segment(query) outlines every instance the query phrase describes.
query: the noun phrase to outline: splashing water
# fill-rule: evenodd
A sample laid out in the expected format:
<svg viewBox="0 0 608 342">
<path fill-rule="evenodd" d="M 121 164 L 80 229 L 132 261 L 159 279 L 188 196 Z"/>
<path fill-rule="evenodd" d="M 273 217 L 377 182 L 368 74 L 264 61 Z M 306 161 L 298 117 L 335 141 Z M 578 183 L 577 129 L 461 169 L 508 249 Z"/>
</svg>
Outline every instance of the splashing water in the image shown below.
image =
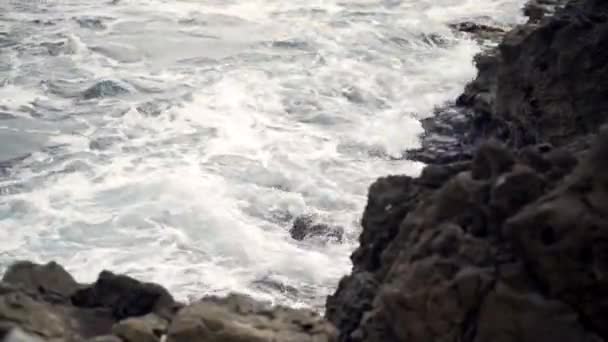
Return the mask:
<svg viewBox="0 0 608 342">
<path fill-rule="evenodd" d="M 234 291 L 281 303 L 320 308 L 340 277 L 350 270 L 349 254 L 355 248 L 368 187 L 375 178 L 388 174 L 417 174 L 422 165 L 402 159 L 404 149 L 418 147 L 419 119 L 431 115 L 434 107 L 456 97 L 475 72 L 471 59 L 480 48 L 472 41 L 451 32 L 447 24 L 464 20 L 493 20 L 506 24 L 517 23 L 522 0 L 362 0 L 344 1 L 214 0 L 166 1 L 160 0 L 100 1 L 0 1 L 0 162 L 0 209 L 0 271 L 15 259 L 55 260 L 67 266 L 82 281 L 92 281 L 100 270 L 107 269 L 163 284 L 183 300 Z M 296 242 L 287 233 L 295 217 L 311 213 L 326 223 L 346 228 L 345 243 Z"/>
</svg>

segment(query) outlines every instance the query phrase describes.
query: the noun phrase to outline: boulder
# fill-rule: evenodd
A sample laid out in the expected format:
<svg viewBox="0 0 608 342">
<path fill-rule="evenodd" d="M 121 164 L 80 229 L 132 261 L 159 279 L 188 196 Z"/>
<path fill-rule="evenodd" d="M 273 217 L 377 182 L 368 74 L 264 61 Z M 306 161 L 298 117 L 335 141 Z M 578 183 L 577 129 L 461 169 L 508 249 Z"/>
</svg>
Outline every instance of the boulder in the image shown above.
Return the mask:
<svg viewBox="0 0 608 342">
<path fill-rule="evenodd" d="M 82 93 L 82 97 L 87 100 L 98 98 L 112 97 L 129 93 L 129 90 L 125 87 L 114 81 L 108 80 L 104 80 L 99 82 L 87 89 Z"/>
<path fill-rule="evenodd" d="M 308 215 L 303 215 L 296 218 L 291 229 L 288 231 L 293 239 L 300 241 L 313 238 L 322 239 L 326 239 L 337 242 L 342 242 L 344 231 L 343 227 L 336 227 L 323 224 L 315 223 L 313 217 Z"/>
<path fill-rule="evenodd" d="M 146 316 L 129 318 L 115 324 L 112 328 L 112 333 L 120 338 L 125 342 L 158 342 L 162 336 L 166 334 L 168 327 L 168 323 L 165 319 L 161 318 L 154 314 L 147 314 Z"/>
<path fill-rule="evenodd" d="M 114 274 L 108 271 L 102 271 L 96 282 L 91 285 L 78 290 L 71 297 L 72 302 L 76 307 L 93 308 L 107 308 L 111 309 L 113 316 L 116 320 L 121 320 L 129 317 L 138 316 L 142 316 L 153 312 L 165 318 L 171 317 L 174 313 L 178 305 L 168 291 L 160 285 L 151 283 L 143 283 L 127 276 Z"/>
<path fill-rule="evenodd" d="M 602 341 L 608 339 L 607 285 L 608 273 L 608 222 L 608 127 L 596 140 L 594 147 L 581 161 L 565 150 L 547 145 L 538 145 L 516 153 L 496 141 L 483 142 L 470 162 L 427 166 L 419 177 L 393 176 L 379 179 L 370 189 L 362 224 L 361 245 L 353 254 L 353 272 L 342 279 L 335 293 L 327 297 L 326 316 L 339 330 L 339 341 L 377 341 L 392 342 L 415 341 L 511 342 L 528 341 Z"/>
<path fill-rule="evenodd" d="M 62 300 L 66 299 L 77 290 L 79 286 L 72 276 L 61 266 L 54 262 L 50 262 L 44 265 L 41 265 L 26 261 L 21 261 L 13 264 L 9 267 L 2 278 L 2 282 L 9 284 L 18 285 L 30 291 L 49 296 L 55 296 L 58 300 Z"/>
<path fill-rule="evenodd" d="M 241 295 L 231 295 L 225 298 L 209 297 L 185 307 L 177 315 L 169 327 L 167 342 L 236 342 L 240 341 L 257 342 L 283 341 L 288 342 L 304 342 L 308 341 L 323 342 L 335 341 L 336 333 L 332 325 L 324 321 L 321 317 L 310 311 L 285 308 L 280 307 L 270 308 L 263 304 Z"/>
</svg>

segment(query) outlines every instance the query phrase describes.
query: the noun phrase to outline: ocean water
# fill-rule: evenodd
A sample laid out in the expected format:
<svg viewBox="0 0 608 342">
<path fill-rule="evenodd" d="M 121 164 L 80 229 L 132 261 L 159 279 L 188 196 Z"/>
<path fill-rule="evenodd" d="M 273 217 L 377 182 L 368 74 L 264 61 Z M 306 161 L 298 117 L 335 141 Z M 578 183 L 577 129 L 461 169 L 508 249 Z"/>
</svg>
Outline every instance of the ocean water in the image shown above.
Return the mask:
<svg viewBox="0 0 608 342">
<path fill-rule="evenodd" d="M 82 282 L 93 281 L 102 268 L 162 284 L 183 300 L 235 291 L 280 304 L 318 308 L 351 266 L 349 255 L 356 246 L 368 187 L 377 177 L 389 174 L 417 174 L 423 165 L 404 159 L 404 150 L 419 146 L 420 119 L 432 115 L 433 108 L 455 98 L 475 73 L 471 60 L 481 47 L 468 37 L 450 31 L 448 24 L 466 20 L 511 25 L 521 21 L 521 0 L 106 0 L 0 0 L 0 259 L 0 273 L 12 260 L 59 261 Z M 288 234 L 295 217 L 312 214 L 317 221 L 345 228 L 344 241 L 321 240 L 295 241 Z"/>
</svg>

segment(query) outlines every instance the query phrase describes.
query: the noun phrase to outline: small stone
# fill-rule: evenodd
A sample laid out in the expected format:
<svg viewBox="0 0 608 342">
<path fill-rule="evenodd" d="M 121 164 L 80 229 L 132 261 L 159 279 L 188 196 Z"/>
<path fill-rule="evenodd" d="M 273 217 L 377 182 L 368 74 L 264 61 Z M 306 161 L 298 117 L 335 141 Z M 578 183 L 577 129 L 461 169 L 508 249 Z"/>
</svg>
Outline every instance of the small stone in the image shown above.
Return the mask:
<svg viewBox="0 0 608 342">
<path fill-rule="evenodd" d="M 168 322 L 154 314 L 149 314 L 142 317 L 137 317 L 131 318 L 121 321 L 113 326 L 112 331 L 113 334 L 121 338 L 126 342 L 158 342 L 162 336 L 166 333 L 168 326 Z"/>
</svg>

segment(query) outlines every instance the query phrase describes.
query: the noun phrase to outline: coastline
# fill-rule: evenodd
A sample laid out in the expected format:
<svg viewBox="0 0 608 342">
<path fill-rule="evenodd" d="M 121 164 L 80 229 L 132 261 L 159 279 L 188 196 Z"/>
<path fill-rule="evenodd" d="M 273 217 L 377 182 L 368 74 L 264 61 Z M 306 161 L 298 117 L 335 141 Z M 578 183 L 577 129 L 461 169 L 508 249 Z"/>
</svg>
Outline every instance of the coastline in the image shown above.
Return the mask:
<svg viewBox="0 0 608 342">
<path fill-rule="evenodd" d="M 424 121 L 423 150 L 411 151 L 409 157 L 429 164 L 419 177 L 389 176 L 378 179 L 370 188 L 359 248 L 352 253 L 353 272 L 341 280 L 335 294 L 328 298 L 325 318 L 311 311 L 269 306 L 244 296 L 210 297 L 191 303 L 178 303 L 164 287 L 104 271 L 94 284 L 80 284 L 61 266 L 52 262 L 44 266 L 22 261 L 11 266 L 0 283 L 0 340 L 11 341 L 334 341 L 603 341 L 608 339 L 606 283 L 608 246 L 604 242 L 607 234 L 608 130 L 600 130 L 608 104 L 608 73 L 603 42 L 608 42 L 608 5 L 598 0 L 550 1 L 530 1 L 524 10 L 529 22 L 506 32 L 487 26 L 472 29 L 468 24 L 454 29 L 472 30 L 484 38 L 500 40 L 500 44 L 475 58 L 478 74 L 452 106 Z"/>
</svg>

